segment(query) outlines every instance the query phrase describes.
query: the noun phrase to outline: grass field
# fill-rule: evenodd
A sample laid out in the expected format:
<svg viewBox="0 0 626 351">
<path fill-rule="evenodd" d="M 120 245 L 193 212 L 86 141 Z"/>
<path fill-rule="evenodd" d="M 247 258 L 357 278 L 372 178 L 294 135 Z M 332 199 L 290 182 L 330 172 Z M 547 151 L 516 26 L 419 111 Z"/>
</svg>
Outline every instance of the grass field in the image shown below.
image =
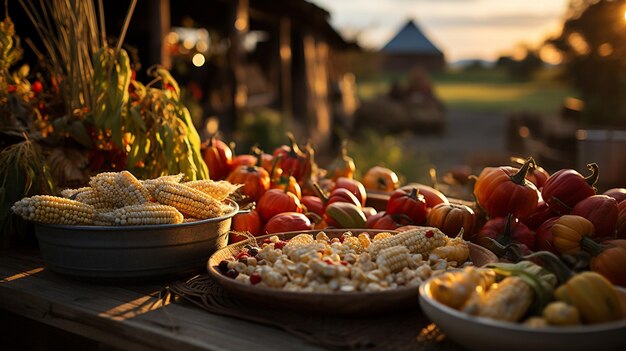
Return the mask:
<svg viewBox="0 0 626 351">
<path fill-rule="evenodd" d="M 506 113 L 522 110 L 549 114 L 557 112 L 564 99 L 569 96 L 575 96 L 574 92 L 556 79 L 557 71 L 552 67 L 551 69 L 545 69 L 534 76 L 532 80 L 524 81 L 511 79 L 505 71 L 496 69 L 483 69 L 468 71 L 450 71 L 431 77 L 436 94 L 449 109 L 460 109 L 468 111 L 494 111 Z M 358 91 L 360 99 L 368 99 L 381 94 L 386 94 L 392 81 L 396 79 L 403 83 L 403 77 L 393 76 L 382 76 L 378 79 L 367 80 L 358 83 Z"/>
</svg>

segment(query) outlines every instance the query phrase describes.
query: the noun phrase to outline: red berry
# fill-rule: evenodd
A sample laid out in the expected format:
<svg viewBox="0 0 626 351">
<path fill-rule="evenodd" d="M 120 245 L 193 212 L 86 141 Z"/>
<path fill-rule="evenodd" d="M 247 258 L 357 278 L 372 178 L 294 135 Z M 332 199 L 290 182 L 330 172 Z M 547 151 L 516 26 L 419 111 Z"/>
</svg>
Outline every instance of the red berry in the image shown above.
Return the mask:
<svg viewBox="0 0 626 351">
<path fill-rule="evenodd" d="M 348 262 L 346 261 L 340 261 L 340 264 L 346 266 L 348 265 Z"/>
<path fill-rule="evenodd" d="M 235 260 L 238 260 L 243 257 L 243 258 L 247 257 L 251 257 L 250 256 L 247 251 L 243 250 L 241 251 L 235 256 Z"/>
<path fill-rule="evenodd" d="M 252 285 L 255 285 L 262 281 L 262 279 L 259 273 L 257 272 L 253 272 L 250 276 L 250 281 Z"/>
<path fill-rule="evenodd" d="M 279 241 L 275 243 L 274 242 L 274 247 L 277 249 L 282 249 L 287 243 L 287 242 L 282 240 L 280 241 Z"/>
<path fill-rule="evenodd" d="M 267 239 L 264 239 L 262 243 L 265 244 L 270 244 L 271 242 L 269 238 L 265 238 Z"/>
<path fill-rule="evenodd" d="M 426 238 L 432 238 L 434 236 L 434 232 L 430 230 L 425 233 Z"/>
<path fill-rule="evenodd" d="M 43 90 L 43 86 L 41 82 L 39 81 L 35 81 L 31 86 L 31 90 L 36 94 L 38 94 L 42 92 Z"/>
<path fill-rule="evenodd" d="M 332 263 L 334 262 L 329 259 L 325 259 L 324 262 L 330 265 L 334 264 Z"/>
<path fill-rule="evenodd" d="M 12 93 L 16 91 L 16 86 L 14 85 L 8 85 L 8 93 Z"/>
</svg>

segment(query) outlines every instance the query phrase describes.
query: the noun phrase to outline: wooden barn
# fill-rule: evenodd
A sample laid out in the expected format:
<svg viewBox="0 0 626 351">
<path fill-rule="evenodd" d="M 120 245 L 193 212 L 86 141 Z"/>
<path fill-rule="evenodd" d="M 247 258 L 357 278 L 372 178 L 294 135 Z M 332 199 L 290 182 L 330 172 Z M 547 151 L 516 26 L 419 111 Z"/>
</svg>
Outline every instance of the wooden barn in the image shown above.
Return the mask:
<svg viewBox="0 0 626 351">
<path fill-rule="evenodd" d="M 406 72 L 416 67 L 421 67 L 428 71 L 437 71 L 445 68 L 445 60 L 443 52 L 432 43 L 413 20 L 409 20 L 398 32 L 380 51 L 383 68 L 388 71 L 397 72 Z"/>
</svg>

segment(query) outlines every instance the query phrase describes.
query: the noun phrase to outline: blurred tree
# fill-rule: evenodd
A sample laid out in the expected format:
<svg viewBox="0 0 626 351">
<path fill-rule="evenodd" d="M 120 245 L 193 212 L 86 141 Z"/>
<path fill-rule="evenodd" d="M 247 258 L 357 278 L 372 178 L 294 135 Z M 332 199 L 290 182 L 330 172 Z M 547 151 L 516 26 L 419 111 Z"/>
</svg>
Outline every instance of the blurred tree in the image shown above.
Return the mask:
<svg viewBox="0 0 626 351">
<path fill-rule="evenodd" d="M 512 78 L 519 80 L 527 80 L 531 79 L 534 73 L 541 68 L 542 68 L 544 63 L 540 57 L 537 51 L 526 48 L 526 52 L 523 59 L 517 60 L 510 56 L 500 56 L 496 62 L 495 66 L 499 68 L 504 68 Z"/>
<path fill-rule="evenodd" d="M 584 125 L 607 128 L 626 127 L 626 0 L 573 0 L 570 4 L 567 17 L 560 35 L 547 41 L 563 54 L 566 78 L 579 92 L 585 103 L 581 121 Z"/>
</svg>

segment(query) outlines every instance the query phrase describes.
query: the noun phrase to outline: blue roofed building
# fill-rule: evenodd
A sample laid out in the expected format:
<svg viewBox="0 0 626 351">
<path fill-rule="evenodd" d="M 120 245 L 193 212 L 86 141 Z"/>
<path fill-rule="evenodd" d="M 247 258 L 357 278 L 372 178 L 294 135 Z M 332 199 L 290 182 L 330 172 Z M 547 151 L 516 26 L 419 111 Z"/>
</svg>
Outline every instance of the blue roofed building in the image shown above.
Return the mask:
<svg viewBox="0 0 626 351">
<path fill-rule="evenodd" d="M 437 71 L 445 68 L 445 58 L 443 52 L 432 43 L 420 29 L 415 22 L 411 18 L 398 32 L 380 51 L 382 55 L 384 69 L 391 71 L 407 71 L 416 67 L 421 67 L 429 71 Z"/>
</svg>

